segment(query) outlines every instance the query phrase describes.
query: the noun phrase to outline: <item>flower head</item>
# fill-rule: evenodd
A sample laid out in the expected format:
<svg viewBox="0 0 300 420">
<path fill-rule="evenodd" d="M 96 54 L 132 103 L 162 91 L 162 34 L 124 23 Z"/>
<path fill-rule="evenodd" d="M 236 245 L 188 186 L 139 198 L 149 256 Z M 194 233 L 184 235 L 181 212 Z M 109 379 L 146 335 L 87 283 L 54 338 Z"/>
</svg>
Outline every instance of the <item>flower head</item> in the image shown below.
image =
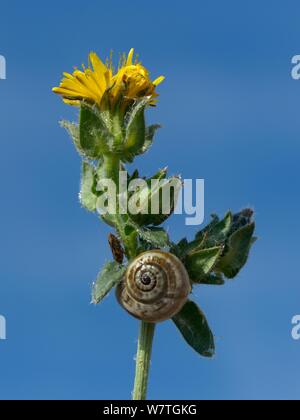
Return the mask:
<svg viewBox="0 0 300 420">
<path fill-rule="evenodd" d="M 153 104 L 158 95 L 155 89 L 165 78 L 161 76 L 152 82 L 150 78 L 149 71 L 138 62 L 133 63 L 134 50 L 132 48 L 127 58 L 121 65 L 117 73 L 113 76 L 111 94 L 116 101 L 123 93 L 125 100 L 134 100 L 143 97 L 150 97 L 154 99 Z"/>
<path fill-rule="evenodd" d="M 97 105 L 101 110 L 103 102 L 103 98 L 107 99 L 111 107 L 113 107 L 120 101 L 126 104 L 143 97 L 149 97 L 154 100 L 150 103 L 154 104 L 157 96 L 156 90 L 156 86 L 164 80 L 163 75 L 152 82 L 148 70 L 136 61 L 133 63 L 134 49 L 131 49 L 127 57 L 124 58 L 120 64 L 118 71 L 114 74 L 111 63 L 104 64 L 94 51 L 89 54 L 89 65 L 86 69 L 83 65 L 83 70 L 75 69 L 74 74 L 65 73 L 59 87 L 53 88 L 53 92 L 61 95 L 65 103 L 72 105 L 80 105 L 81 100 Z"/>
</svg>

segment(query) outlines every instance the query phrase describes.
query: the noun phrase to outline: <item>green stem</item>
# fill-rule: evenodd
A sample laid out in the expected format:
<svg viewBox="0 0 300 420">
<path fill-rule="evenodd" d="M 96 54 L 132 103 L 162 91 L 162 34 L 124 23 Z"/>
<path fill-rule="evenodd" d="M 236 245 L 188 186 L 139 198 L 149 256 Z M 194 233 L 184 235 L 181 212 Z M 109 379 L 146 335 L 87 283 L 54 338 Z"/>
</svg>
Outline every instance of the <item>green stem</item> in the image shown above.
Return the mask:
<svg viewBox="0 0 300 420">
<path fill-rule="evenodd" d="M 142 321 L 141 326 L 140 335 L 138 343 L 138 349 L 136 359 L 136 371 L 134 388 L 133 395 L 133 399 L 134 401 L 147 399 L 147 392 L 149 375 L 150 363 L 151 361 L 152 347 L 155 329 L 155 324 L 146 323 Z"/>
<path fill-rule="evenodd" d="M 135 382 L 133 394 L 133 400 L 146 400 L 147 394 L 148 383 L 153 341 L 155 329 L 155 324 L 146 323 L 142 321 L 141 326 L 136 359 L 136 367 Z M 106 177 L 112 179 L 116 184 L 118 190 L 119 181 L 120 161 L 119 157 L 111 154 L 104 156 L 103 169 Z M 131 259 L 136 257 L 136 248 L 135 240 L 131 241 L 126 235 L 124 229 L 124 220 L 117 210 L 116 218 L 115 216 L 116 227 L 126 248 L 127 257 Z"/>
<path fill-rule="evenodd" d="M 103 164 L 102 166 L 103 170 L 102 177 L 105 178 L 113 180 L 116 186 L 116 187 L 118 191 L 119 185 L 119 181 L 120 163 L 120 159 L 118 155 L 113 154 L 103 155 Z"/>
</svg>

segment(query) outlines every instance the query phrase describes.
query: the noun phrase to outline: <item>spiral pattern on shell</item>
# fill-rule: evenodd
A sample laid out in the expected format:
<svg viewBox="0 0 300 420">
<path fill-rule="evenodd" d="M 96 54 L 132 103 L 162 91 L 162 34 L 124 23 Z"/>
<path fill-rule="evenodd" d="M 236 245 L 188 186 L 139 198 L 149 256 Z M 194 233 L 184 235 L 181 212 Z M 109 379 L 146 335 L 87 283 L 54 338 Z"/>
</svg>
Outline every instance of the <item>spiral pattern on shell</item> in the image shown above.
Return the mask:
<svg viewBox="0 0 300 420">
<path fill-rule="evenodd" d="M 141 320 L 152 323 L 156 323 L 164 321 L 173 317 L 180 311 L 186 302 L 191 291 L 191 283 L 187 272 L 183 264 L 175 255 L 158 250 L 154 250 L 143 253 L 139 256 L 129 265 L 122 282 L 118 286 L 116 292 L 117 298 L 121 306 L 134 317 Z"/>
</svg>

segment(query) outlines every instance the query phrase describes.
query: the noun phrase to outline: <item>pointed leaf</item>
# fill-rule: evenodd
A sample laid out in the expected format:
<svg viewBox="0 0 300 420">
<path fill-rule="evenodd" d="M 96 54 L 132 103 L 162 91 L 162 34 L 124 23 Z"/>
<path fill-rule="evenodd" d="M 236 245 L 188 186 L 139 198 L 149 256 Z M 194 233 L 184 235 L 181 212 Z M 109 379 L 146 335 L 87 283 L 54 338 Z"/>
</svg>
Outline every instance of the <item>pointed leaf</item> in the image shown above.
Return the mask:
<svg viewBox="0 0 300 420">
<path fill-rule="evenodd" d="M 252 209 L 248 208 L 247 208 L 245 209 L 244 209 L 238 213 L 233 215 L 233 220 L 232 227 L 230 233 L 230 235 L 234 233 L 234 232 L 247 225 L 251 224 L 254 212 Z"/>
<path fill-rule="evenodd" d="M 187 255 L 194 252 L 199 251 L 206 248 L 211 248 L 217 246 L 221 246 L 224 244 L 219 241 L 213 240 L 211 236 L 211 232 L 213 232 L 214 228 L 219 225 L 222 230 L 222 225 L 220 225 L 222 222 L 217 215 L 212 215 L 213 220 L 203 229 L 199 232 L 197 234 L 194 240 L 190 242 L 186 241 L 186 242 L 181 244 L 181 250 L 180 248 L 181 258 L 184 260 Z"/>
<path fill-rule="evenodd" d="M 181 311 L 173 318 L 175 324 L 188 344 L 198 353 L 202 356 L 210 358 L 214 356 L 215 350 L 214 338 L 204 314 L 193 301 L 188 301 Z"/>
<path fill-rule="evenodd" d="M 182 180 L 178 177 L 172 177 L 168 179 L 165 178 L 166 174 L 166 170 L 162 170 L 157 176 L 153 177 L 147 181 L 148 186 L 148 190 L 141 192 L 141 197 L 139 209 L 140 209 L 138 214 L 131 215 L 131 217 L 139 226 L 147 226 L 151 225 L 158 226 L 167 220 L 173 213 L 176 206 L 179 194 L 182 187 Z"/>
<path fill-rule="evenodd" d="M 232 226 L 233 216 L 231 212 L 228 212 L 225 216 L 223 220 L 219 220 L 218 216 L 213 216 L 213 220 L 205 229 L 198 233 L 194 242 L 194 246 L 196 246 L 198 241 L 200 248 L 208 248 L 224 244 L 230 231 Z"/>
<path fill-rule="evenodd" d="M 143 99 L 137 100 L 130 110 L 126 116 L 126 124 L 127 132 L 131 131 L 131 126 L 135 124 L 136 118 L 140 113 L 144 114 L 145 107 L 151 102 L 151 98 L 149 97 L 144 97 Z"/>
<path fill-rule="evenodd" d="M 97 196 L 94 192 L 97 183 L 96 178 L 96 171 L 93 165 L 88 163 L 84 161 L 82 165 L 82 172 L 81 189 L 79 197 L 80 197 L 80 201 L 83 207 L 85 207 L 88 211 L 95 212 L 96 210 Z"/>
<path fill-rule="evenodd" d="M 229 234 L 232 225 L 233 217 L 231 212 L 228 212 L 223 220 L 222 220 L 212 227 L 212 228 L 209 232 L 209 234 L 205 243 L 206 246 L 217 246 L 225 242 L 228 234 Z"/>
<path fill-rule="evenodd" d="M 138 154 L 143 154 L 147 152 L 153 144 L 154 136 L 157 130 L 161 128 L 161 126 L 157 124 L 146 127 L 145 138 L 144 144 L 138 152 Z"/>
<path fill-rule="evenodd" d="M 79 154 L 86 157 L 90 157 L 87 155 L 86 155 L 80 145 L 80 141 L 79 128 L 78 124 L 68 121 L 64 120 L 62 121 L 60 121 L 60 126 L 65 129 L 66 129 L 74 144 Z"/>
<path fill-rule="evenodd" d="M 100 113 L 97 109 L 86 104 L 82 104 L 80 111 L 80 122 L 79 126 L 80 140 L 80 147 L 86 154 L 92 158 L 96 159 L 103 155 L 104 153 L 108 153 L 110 151 L 113 144 L 113 138 L 108 130 L 106 125 Z"/>
<path fill-rule="evenodd" d="M 201 241 L 205 235 L 209 233 L 219 222 L 220 221 L 219 217 L 215 214 L 211 215 L 212 219 L 210 223 L 202 230 L 196 235 L 196 240 Z"/>
<path fill-rule="evenodd" d="M 173 243 L 170 249 L 170 252 L 176 255 L 179 259 L 184 260 L 186 256 L 186 250 L 188 247 L 189 243 L 187 239 L 188 238 L 184 238 L 177 243 L 178 244 Z"/>
<path fill-rule="evenodd" d="M 225 281 L 221 273 L 212 273 L 204 277 L 197 281 L 194 281 L 194 283 L 199 284 L 216 286 L 220 286 L 225 284 Z"/>
<path fill-rule="evenodd" d="M 221 258 L 216 267 L 216 270 L 223 272 L 226 277 L 230 279 L 234 278 L 237 275 L 247 262 L 250 250 L 253 243 L 253 236 L 255 229 L 255 223 L 252 223 L 245 226 L 234 233 L 230 238 L 228 244 L 226 248 L 225 255 Z"/>
<path fill-rule="evenodd" d="M 111 290 L 113 288 L 119 284 L 127 268 L 121 265 L 116 262 L 108 262 L 99 274 L 96 281 L 93 286 L 92 297 L 92 303 L 97 304 L 101 302 L 108 294 Z"/>
<path fill-rule="evenodd" d="M 147 220 L 146 219 L 147 224 L 157 226 L 165 222 L 173 213 L 176 207 L 179 195 L 182 188 L 182 181 L 180 177 L 174 176 L 158 183 L 157 186 L 153 186 L 149 199 L 149 208 L 151 211 L 151 204 L 155 207 L 157 206 L 159 210 L 159 214 L 152 214 L 150 210 Z M 166 200 L 166 202 L 163 201 Z"/>
<path fill-rule="evenodd" d="M 185 264 L 190 277 L 194 281 L 200 281 L 206 277 L 213 269 L 221 255 L 223 248 L 221 247 L 213 247 L 215 248 L 205 249 L 190 253 L 186 258 Z"/>
<path fill-rule="evenodd" d="M 145 142 L 146 133 L 145 112 L 145 107 L 149 102 L 149 98 L 144 98 L 136 102 L 136 103 L 128 114 L 127 118 L 126 131 L 125 141 L 124 148 L 125 146 L 125 151 L 129 158 L 138 154 L 143 147 Z"/>
<path fill-rule="evenodd" d="M 140 237 L 145 241 L 151 244 L 152 247 L 157 248 L 163 248 L 169 245 L 169 237 L 167 232 L 162 228 L 142 228 L 138 227 L 137 230 Z"/>
</svg>

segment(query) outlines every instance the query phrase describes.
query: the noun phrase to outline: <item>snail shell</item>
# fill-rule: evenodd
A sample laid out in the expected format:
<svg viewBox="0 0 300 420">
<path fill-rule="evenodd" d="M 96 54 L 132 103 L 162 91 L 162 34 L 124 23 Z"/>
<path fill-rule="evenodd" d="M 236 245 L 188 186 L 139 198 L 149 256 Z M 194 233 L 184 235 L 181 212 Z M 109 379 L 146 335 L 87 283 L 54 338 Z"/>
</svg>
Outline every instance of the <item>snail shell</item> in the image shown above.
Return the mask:
<svg viewBox="0 0 300 420">
<path fill-rule="evenodd" d="M 158 250 L 154 250 L 143 253 L 139 256 L 129 265 L 122 282 L 118 286 L 116 292 L 117 298 L 121 306 L 134 317 L 141 320 L 152 323 L 156 323 L 164 321 L 173 317 L 180 311 L 186 302 L 191 291 L 191 285 L 189 276 L 183 264 L 175 255 Z"/>
</svg>

